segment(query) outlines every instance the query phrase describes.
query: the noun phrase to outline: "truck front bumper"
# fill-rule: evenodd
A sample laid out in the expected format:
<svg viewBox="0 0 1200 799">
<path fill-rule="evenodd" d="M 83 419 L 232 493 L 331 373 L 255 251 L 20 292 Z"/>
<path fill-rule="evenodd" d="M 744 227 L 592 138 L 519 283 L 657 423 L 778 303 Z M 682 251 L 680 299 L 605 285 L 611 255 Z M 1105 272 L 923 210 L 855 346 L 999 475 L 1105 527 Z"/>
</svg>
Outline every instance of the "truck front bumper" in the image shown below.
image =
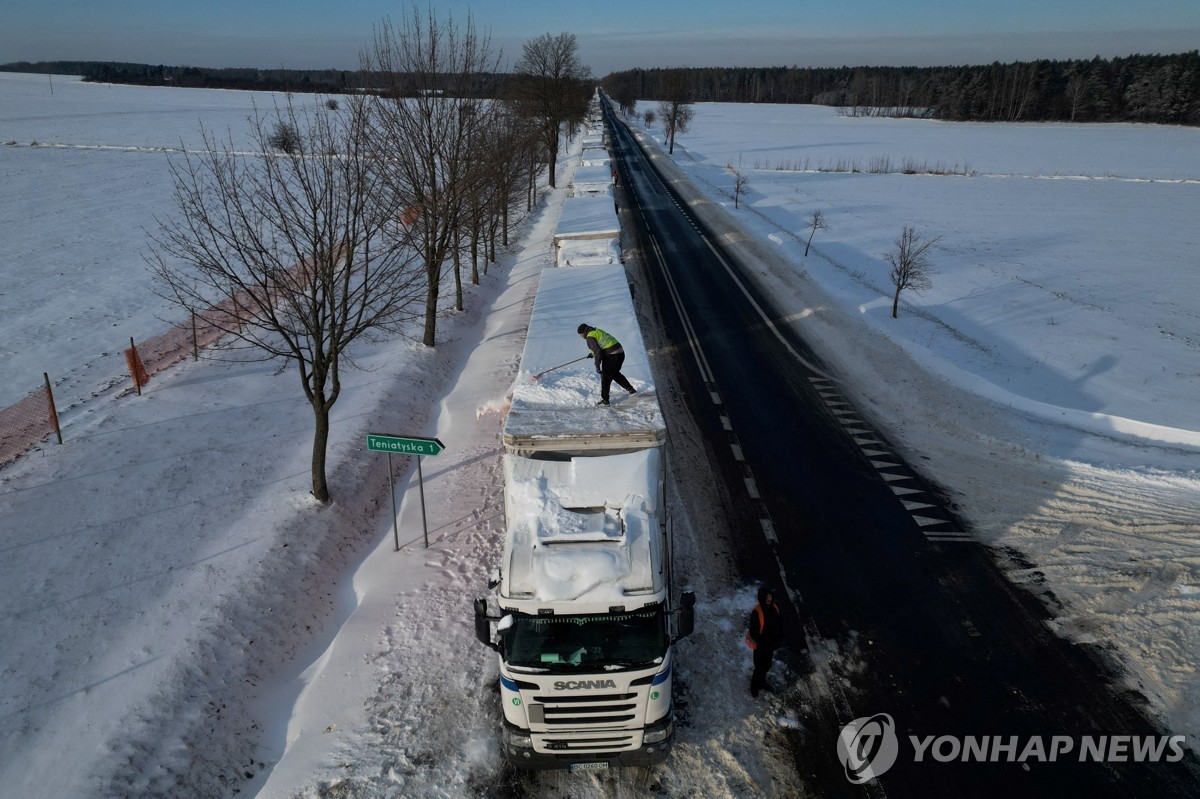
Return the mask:
<svg viewBox="0 0 1200 799">
<path fill-rule="evenodd" d="M 650 738 L 652 742 L 643 742 L 642 748 L 613 752 L 599 751 L 591 752 L 580 749 L 556 752 L 541 752 L 534 749 L 529 733 L 504 721 L 503 746 L 506 758 L 516 768 L 526 770 L 547 770 L 554 769 L 652 766 L 665 760 L 673 744 L 674 736 L 673 715 L 669 714 L 666 719 L 644 729 L 643 738 Z"/>
</svg>

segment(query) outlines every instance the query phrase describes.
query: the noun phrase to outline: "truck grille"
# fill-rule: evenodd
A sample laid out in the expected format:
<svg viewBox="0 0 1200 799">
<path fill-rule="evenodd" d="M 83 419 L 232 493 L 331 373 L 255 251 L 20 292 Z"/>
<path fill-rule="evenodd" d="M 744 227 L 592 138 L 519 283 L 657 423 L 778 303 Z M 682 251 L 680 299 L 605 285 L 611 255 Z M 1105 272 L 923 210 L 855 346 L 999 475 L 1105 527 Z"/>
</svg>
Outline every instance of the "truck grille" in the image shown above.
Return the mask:
<svg viewBox="0 0 1200 799">
<path fill-rule="evenodd" d="M 534 697 L 544 715 L 544 723 L 548 728 L 559 727 L 569 727 L 573 729 L 607 727 L 626 725 L 636 718 L 636 693 L 593 695 L 577 697 L 561 697 L 538 696 Z"/>
</svg>

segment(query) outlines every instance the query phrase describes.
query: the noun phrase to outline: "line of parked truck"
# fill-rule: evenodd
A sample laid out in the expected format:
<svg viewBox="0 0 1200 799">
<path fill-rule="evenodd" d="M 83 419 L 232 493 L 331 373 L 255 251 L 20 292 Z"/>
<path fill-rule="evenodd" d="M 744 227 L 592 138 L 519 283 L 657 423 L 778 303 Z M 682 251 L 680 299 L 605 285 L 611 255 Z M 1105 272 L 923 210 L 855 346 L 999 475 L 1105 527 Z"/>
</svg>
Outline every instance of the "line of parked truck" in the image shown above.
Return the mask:
<svg viewBox="0 0 1200 799">
<path fill-rule="evenodd" d="M 556 263 L 559 267 L 623 264 L 620 240 L 620 226 L 614 194 L 617 173 L 607 146 L 608 140 L 601 117 L 596 126 L 583 134 L 581 155 L 569 182 L 568 191 L 553 238 Z"/>
<path fill-rule="evenodd" d="M 676 592 L 672 570 L 672 525 L 666 509 L 666 427 L 621 255 L 620 226 L 613 191 L 616 173 L 607 148 L 606 126 L 614 124 L 598 93 L 588 117 L 591 122 L 554 238 L 555 266 L 542 270 L 512 401 L 502 430 L 506 530 L 500 564 L 488 582 L 493 596 L 475 599 L 476 638 L 498 653 L 503 752 L 516 768 L 589 770 L 657 763 L 666 757 L 675 735 L 673 691 L 679 668 L 675 644 L 693 630 L 695 596 Z M 584 321 L 617 337 L 626 352 L 623 372 L 638 391 L 606 407 L 597 407 L 598 379 L 575 328 Z M 603 185 L 592 177 L 604 171 Z"/>
</svg>

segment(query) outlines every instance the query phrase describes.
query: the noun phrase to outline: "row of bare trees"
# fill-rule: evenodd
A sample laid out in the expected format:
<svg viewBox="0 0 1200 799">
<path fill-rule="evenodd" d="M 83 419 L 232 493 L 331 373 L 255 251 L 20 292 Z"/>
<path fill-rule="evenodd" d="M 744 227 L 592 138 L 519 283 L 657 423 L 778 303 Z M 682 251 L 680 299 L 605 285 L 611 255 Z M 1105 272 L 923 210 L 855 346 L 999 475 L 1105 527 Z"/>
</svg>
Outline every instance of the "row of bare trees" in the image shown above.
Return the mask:
<svg viewBox="0 0 1200 799">
<path fill-rule="evenodd" d="M 882 255 L 889 266 L 889 278 L 894 288 L 891 312 L 892 318 L 898 318 L 899 300 L 902 292 L 908 290 L 918 293 L 932 288 L 933 265 L 930 251 L 937 248 L 942 239 L 940 235 L 930 237 L 913 226 L 904 224 L 900 236 L 895 240 L 893 248 Z M 804 257 L 808 256 L 812 241 L 817 231 L 830 229 L 830 225 L 822 210 L 813 210 L 808 219 L 808 236 L 805 243 Z"/>
<path fill-rule="evenodd" d="M 469 258 L 469 282 L 479 283 L 479 263 L 495 260 L 497 240 L 507 244 L 511 208 L 533 206 L 538 173 L 557 158 L 559 133 L 575 113 L 568 97 L 578 97 L 586 70 L 578 64 L 573 35 L 545 36 L 526 45 L 518 71 L 523 77 L 517 97 L 486 97 L 478 90 L 482 77 L 496 74 L 500 57 L 469 19 L 462 24 L 414 9 L 402 22 L 382 21 L 362 58 L 362 68 L 379 85 L 379 94 L 350 95 L 337 102 L 298 102 L 291 96 L 271 113 L 255 113 L 250 152 L 203 130 L 204 148 L 170 160 L 176 213 L 158 220 L 146 258 L 160 292 L 191 313 L 231 299 L 234 308 L 222 328 L 229 336 L 226 351 L 247 359 L 278 359 L 296 366 L 315 421 L 312 460 L 312 494 L 322 503 L 330 500 L 325 465 L 331 410 L 340 396 L 343 366 L 353 366 L 350 344 L 372 335 L 409 335 L 419 327 L 424 345 L 434 347 L 447 269 L 452 269 L 456 309 L 463 309 L 464 260 Z"/>
<path fill-rule="evenodd" d="M 656 113 L 650 110 L 644 112 L 644 123 L 648 126 L 661 119 L 668 148 L 668 154 L 672 154 L 677 133 L 686 133 L 695 113 L 693 108 L 694 94 L 690 72 L 685 68 L 675 68 L 663 71 L 663 80 L 656 85 L 658 101 Z M 611 80 L 611 76 L 604 81 L 605 90 L 626 116 L 634 117 L 638 98 L 637 84 L 628 80 Z"/>
</svg>

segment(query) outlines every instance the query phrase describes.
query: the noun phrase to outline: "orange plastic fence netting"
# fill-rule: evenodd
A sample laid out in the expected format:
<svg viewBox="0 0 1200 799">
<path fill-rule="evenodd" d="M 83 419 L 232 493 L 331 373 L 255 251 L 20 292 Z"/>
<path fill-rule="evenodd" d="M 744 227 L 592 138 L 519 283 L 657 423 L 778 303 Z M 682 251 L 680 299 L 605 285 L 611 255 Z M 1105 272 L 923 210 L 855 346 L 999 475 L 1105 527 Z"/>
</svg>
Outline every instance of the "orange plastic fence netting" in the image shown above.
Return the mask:
<svg viewBox="0 0 1200 799">
<path fill-rule="evenodd" d="M 138 352 L 136 348 L 132 347 L 125 350 L 124 354 L 128 370 L 135 384 L 140 388 L 148 383 L 149 378 Z"/>
<path fill-rule="evenodd" d="M 194 315 L 194 326 L 191 320 L 177 325 L 164 333 L 137 344 L 137 353 L 140 357 L 147 378 L 191 356 L 195 349 L 203 349 L 215 343 L 224 335 L 223 324 L 227 330 L 231 314 L 232 300 Z"/>
<path fill-rule="evenodd" d="M 222 325 L 228 328 L 233 302 L 228 301 L 195 315 L 195 325 L 190 320 L 137 345 L 142 375 L 141 384 L 145 385 L 149 377 L 189 357 L 195 350 L 211 346 L 224 335 Z M 55 411 L 50 390 L 42 386 L 14 405 L 0 409 L 0 466 L 10 463 L 55 432 Z M 127 364 L 132 351 L 126 351 Z"/>
<path fill-rule="evenodd" d="M 51 402 L 49 389 L 39 388 L 17 403 L 6 408 L 0 408 L 0 466 L 12 461 L 54 432 L 54 412 Z"/>
<path fill-rule="evenodd" d="M 137 353 L 142 362 L 147 379 L 159 372 L 189 357 L 194 350 L 203 349 L 215 343 L 234 327 L 240 327 L 239 320 L 251 313 L 246 309 L 251 307 L 243 293 L 236 298 L 228 298 L 219 304 L 193 315 L 192 320 L 180 324 L 160 335 L 146 340 L 137 344 Z M 293 291 L 303 288 L 309 281 L 308 262 L 300 262 L 286 271 L 295 282 L 288 289 Z"/>
<path fill-rule="evenodd" d="M 227 299 L 221 303 L 194 314 L 191 319 L 172 328 L 164 333 L 146 340 L 125 351 L 132 378 L 140 385 L 145 385 L 150 377 L 187 358 L 199 350 L 215 344 L 221 338 L 247 314 L 245 297 Z M 49 388 L 39 388 L 14 405 L 0 409 L 0 467 L 12 461 L 56 431 L 56 414 Z M 305 259 L 287 271 L 297 282 L 289 288 L 293 291 L 308 284 L 311 259 Z"/>
</svg>

